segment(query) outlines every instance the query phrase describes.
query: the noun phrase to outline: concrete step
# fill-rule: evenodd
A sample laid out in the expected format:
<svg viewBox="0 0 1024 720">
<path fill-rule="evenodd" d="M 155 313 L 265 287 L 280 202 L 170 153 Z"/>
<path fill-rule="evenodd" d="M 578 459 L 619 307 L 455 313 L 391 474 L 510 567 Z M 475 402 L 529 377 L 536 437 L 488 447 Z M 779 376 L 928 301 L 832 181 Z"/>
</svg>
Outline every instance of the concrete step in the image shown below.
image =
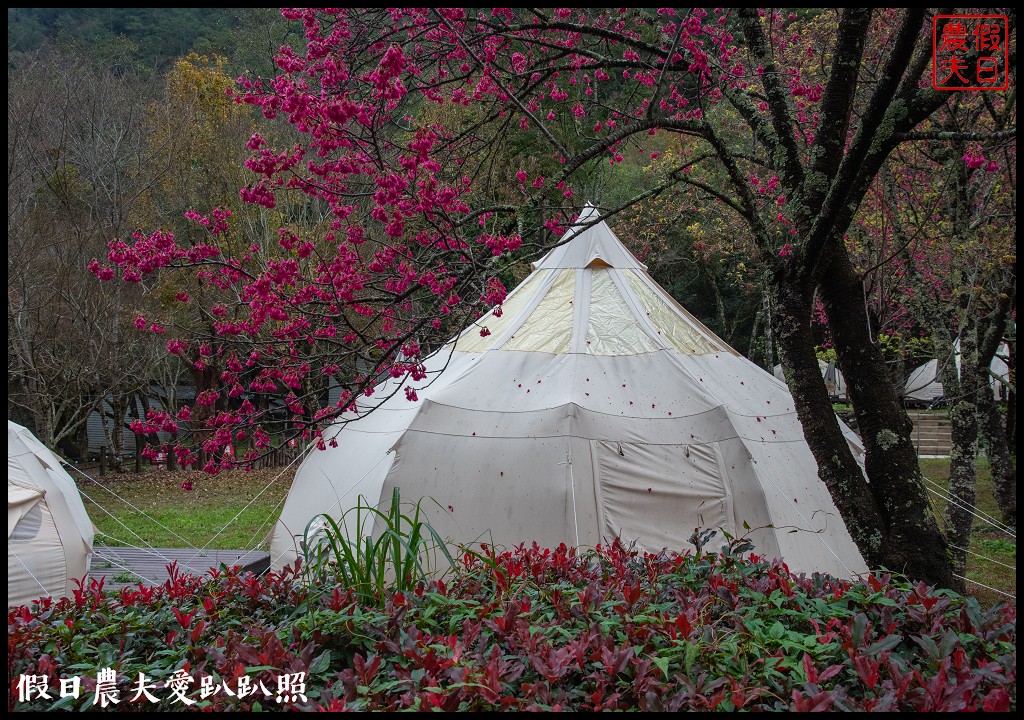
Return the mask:
<svg viewBox="0 0 1024 720">
<path fill-rule="evenodd" d="M 912 439 L 919 455 L 949 456 L 951 447 L 951 424 L 947 416 L 933 413 L 911 413 L 910 417 L 913 423 Z"/>
<path fill-rule="evenodd" d="M 944 423 L 948 424 L 950 421 L 947 415 L 923 414 L 919 414 L 915 415 L 909 415 L 913 422 L 927 422 Z"/>
</svg>

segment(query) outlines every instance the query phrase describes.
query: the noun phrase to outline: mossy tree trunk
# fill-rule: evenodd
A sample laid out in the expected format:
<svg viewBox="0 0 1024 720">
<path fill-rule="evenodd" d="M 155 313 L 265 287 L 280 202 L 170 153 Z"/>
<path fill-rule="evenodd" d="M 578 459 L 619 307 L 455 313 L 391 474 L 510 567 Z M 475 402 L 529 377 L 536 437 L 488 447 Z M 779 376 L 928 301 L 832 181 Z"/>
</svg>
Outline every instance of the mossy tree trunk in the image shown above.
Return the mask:
<svg viewBox="0 0 1024 720">
<path fill-rule="evenodd" d="M 913 425 L 894 391 L 880 348 L 873 340 L 864 313 L 865 301 L 862 283 L 848 262 L 834 262 L 824 276 L 820 288 L 838 358 L 839 367 L 844 376 L 865 450 L 865 466 L 870 481 L 863 490 L 850 494 L 849 502 L 858 502 L 865 493 L 879 510 L 874 531 L 877 535 L 875 554 L 870 563 L 945 587 L 963 589 L 962 583 L 953 574 L 946 540 L 931 509 L 928 492 L 912 439 Z"/>
<path fill-rule="evenodd" d="M 878 530 L 886 525 L 878 504 L 870 491 L 862 471 L 841 429 L 826 389 L 810 337 L 810 320 L 811 298 L 795 293 L 787 293 L 777 298 L 773 319 L 776 324 L 776 336 L 781 352 L 787 380 L 806 439 L 818 466 L 819 476 L 828 489 L 851 535 L 866 563 L 871 567 L 892 567 L 891 558 L 886 555 L 883 534 Z"/>
<path fill-rule="evenodd" d="M 950 464 L 947 505 L 944 515 L 945 533 L 949 543 L 954 573 L 965 576 L 976 497 L 976 467 L 978 451 L 978 408 L 976 400 L 978 395 L 977 350 L 974 327 L 962 328 L 959 338 L 959 363 L 954 361 L 955 348 L 948 342 L 945 346 L 949 360 L 944 366 L 941 376 L 951 427 Z"/>
<path fill-rule="evenodd" d="M 1006 431 L 1006 424 L 996 404 L 994 393 L 990 391 L 990 367 L 1005 335 L 1011 310 L 1015 307 L 1015 278 L 1004 293 L 1000 294 L 996 308 L 983 319 L 979 335 L 978 356 L 976 370 L 979 380 L 978 404 L 980 431 L 985 443 L 985 452 L 989 463 L 994 489 L 994 494 L 1004 523 L 1016 527 L 1016 475 Z M 1007 414 L 1013 413 L 1014 399 L 1011 394 L 1007 403 Z M 1002 396 L 1007 397 L 1004 387 Z"/>
</svg>

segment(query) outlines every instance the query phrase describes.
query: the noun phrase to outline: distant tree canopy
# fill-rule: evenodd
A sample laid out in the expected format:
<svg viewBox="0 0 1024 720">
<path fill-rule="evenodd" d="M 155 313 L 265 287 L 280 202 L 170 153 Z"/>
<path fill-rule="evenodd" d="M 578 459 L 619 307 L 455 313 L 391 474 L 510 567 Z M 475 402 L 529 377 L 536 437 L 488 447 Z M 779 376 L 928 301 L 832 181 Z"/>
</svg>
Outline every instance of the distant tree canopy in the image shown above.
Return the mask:
<svg viewBox="0 0 1024 720">
<path fill-rule="evenodd" d="M 13 54 L 33 51 L 46 44 L 85 49 L 97 60 L 112 61 L 166 70 L 179 58 L 191 52 L 224 55 L 238 68 L 269 72 L 272 55 L 292 30 L 283 22 L 279 10 L 270 8 L 66 8 L 8 8 L 8 49 L 10 66 Z"/>
</svg>

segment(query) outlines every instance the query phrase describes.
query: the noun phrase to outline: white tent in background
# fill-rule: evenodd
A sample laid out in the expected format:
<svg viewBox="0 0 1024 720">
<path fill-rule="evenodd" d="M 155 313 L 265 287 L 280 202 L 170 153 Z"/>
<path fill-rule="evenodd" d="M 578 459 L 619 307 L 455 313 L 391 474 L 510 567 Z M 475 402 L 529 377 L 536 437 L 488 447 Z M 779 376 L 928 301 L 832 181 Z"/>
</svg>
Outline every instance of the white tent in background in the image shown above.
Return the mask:
<svg viewBox="0 0 1024 720">
<path fill-rule="evenodd" d="M 8 605 L 22 605 L 44 596 L 62 597 L 70 594 L 75 587 L 74 579 L 83 579 L 88 572 L 93 543 L 94 530 L 74 481 L 61 466 L 60 460 L 27 429 L 9 420 L 8 425 Z"/>
<path fill-rule="evenodd" d="M 307 524 L 323 513 L 338 518 L 362 500 L 386 510 L 395 487 L 409 503 L 421 500 L 429 522 L 442 536 L 457 544 L 485 542 L 502 548 L 535 541 L 542 546 L 594 546 L 617 537 L 651 551 L 689 549 L 694 528 L 725 530 L 735 536 L 749 535 L 760 555 L 783 557 L 793 570 L 851 576 L 867 569 L 816 469 L 786 386 L 727 346 L 663 291 L 588 204 L 577 223 L 594 225 L 570 231 L 505 301 L 500 317 L 490 312 L 426 360 L 427 380 L 411 383 L 419 398 L 411 403 L 395 379 L 380 383 L 362 407 L 374 411 L 347 425 L 328 428 L 323 435 L 338 446 L 312 452 L 301 465 L 270 539 L 273 568 L 294 562 Z M 843 427 L 856 453 L 862 451 L 855 435 Z"/>
<path fill-rule="evenodd" d="M 819 359 L 818 362 L 822 376 L 829 394 L 833 399 L 846 400 L 847 396 L 846 384 L 842 374 L 833 362 L 829 362 Z M 773 367 L 773 375 L 782 382 L 785 382 L 783 366 L 778 364 Z"/>
<path fill-rule="evenodd" d="M 907 401 L 930 404 L 944 398 L 945 394 L 941 379 L 942 367 L 937 359 L 932 359 L 912 371 L 906 380 L 904 394 Z M 1009 381 L 1008 366 L 1004 359 L 1008 354 L 1008 346 L 1003 343 L 990 363 L 990 384 L 995 400 L 1005 400 L 1008 396 Z M 959 340 L 954 343 L 956 368 L 959 373 L 960 363 Z"/>
<path fill-rule="evenodd" d="M 932 359 L 917 368 L 910 373 L 905 384 L 904 400 L 918 403 L 931 404 L 941 399 L 944 395 L 943 385 L 938 379 L 940 371 L 938 360 Z"/>
</svg>

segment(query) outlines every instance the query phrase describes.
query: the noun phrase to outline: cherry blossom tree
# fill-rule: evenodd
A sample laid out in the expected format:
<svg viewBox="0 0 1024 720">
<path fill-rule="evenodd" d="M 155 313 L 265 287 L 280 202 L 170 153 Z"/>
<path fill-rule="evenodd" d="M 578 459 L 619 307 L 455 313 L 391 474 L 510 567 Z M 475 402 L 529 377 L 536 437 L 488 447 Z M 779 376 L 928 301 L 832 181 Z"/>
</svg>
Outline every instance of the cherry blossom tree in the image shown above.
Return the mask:
<svg viewBox="0 0 1024 720">
<path fill-rule="evenodd" d="M 921 136 L 922 126 L 951 96 L 930 88 L 931 11 L 851 9 L 783 13 L 750 9 L 506 9 L 353 8 L 284 10 L 305 29 L 306 47 L 282 47 L 275 78 L 242 77 L 235 99 L 260 109 L 267 120 L 287 123 L 302 136 L 295 145 L 277 146 L 260 130 L 248 142 L 253 180 L 240 191 L 242 201 L 269 209 L 288 203 L 323 215 L 326 221 L 311 231 L 286 220 L 270 241 L 241 242 L 231 211 L 200 209 L 191 216 L 210 231 L 201 241 L 183 241 L 166 229 L 113 242 L 106 262 L 93 265 L 97 276 L 132 281 L 165 269 L 191 267 L 200 281 L 233 299 L 217 307 L 213 338 L 180 337 L 168 343 L 172 353 L 216 345 L 223 368 L 217 389 L 199 403 L 233 397 L 237 401 L 211 417 L 204 449 L 215 456 L 229 443 L 244 439 L 250 460 L 272 446 L 255 396 L 284 393 L 295 431 L 317 439 L 319 423 L 339 416 L 383 374 L 419 379 L 425 354 L 487 306 L 502 303 L 511 262 L 553 246 L 586 200 L 599 199 L 606 218 L 645 200 L 682 188 L 685 203 L 710 203 L 737 219 L 749 237 L 749 261 L 765 278 L 771 293 L 773 332 L 790 372 L 787 379 L 820 474 L 867 562 L 950 588 L 958 586 L 922 483 L 909 422 L 866 324 L 864 288 L 843 239 L 864 197 L 896 148 Z M 840 429 L 819 372 L 810 320 L 820 297 L 852 397 L 866 449 L 867 483 Z M 598 198 L 587 197 L 602 177 L 657 158 L 669 139 L 675 147 L 671 160 L 633 189 L 620 184 Z M 318 375 L 345 388 L 337 404 L 322 408 L 307 386 Z"/>
</svg>

